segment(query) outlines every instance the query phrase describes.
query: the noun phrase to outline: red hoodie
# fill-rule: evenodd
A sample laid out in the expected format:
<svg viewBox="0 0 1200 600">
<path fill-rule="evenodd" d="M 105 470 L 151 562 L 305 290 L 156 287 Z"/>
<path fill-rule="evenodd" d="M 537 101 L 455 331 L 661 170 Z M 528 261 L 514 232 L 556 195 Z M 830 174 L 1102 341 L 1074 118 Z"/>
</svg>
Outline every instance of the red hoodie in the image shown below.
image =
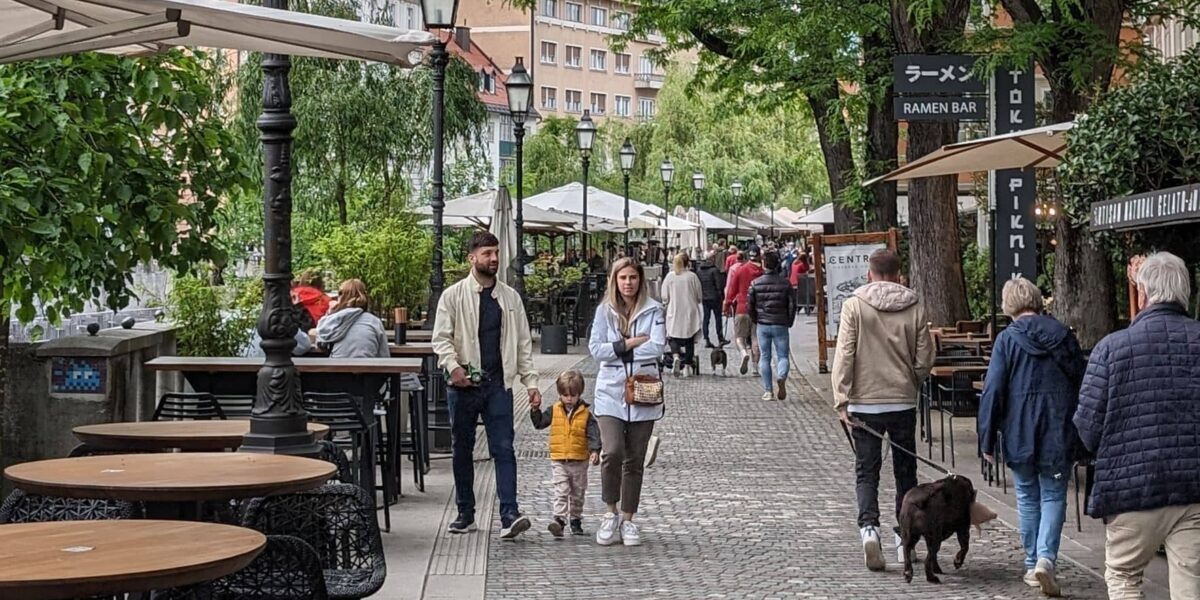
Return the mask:
<svg viewBox="0 0 1200 600">
<path fill-rule="evenodd" d="M 790 275 L 790 282 L 793 287 L 799 286 L 799 277 L 808 273 L 808 265 L 804 262 L 798 259 L 797 258 L 792 267 L 792 271 Z"/>
<path fill-rule="evenodd" d="M 726 309 L 732 306 L 736 308 L 736 314 L 748 314 L 748 293 L 751 283 L 764 273 L 762 266 L 757 263 L 749 261 L 737 267 L 727 287 L 725 303 Z"/>
<path fill-rule="evenodd" d="M 316 323 L 329 311 L 330 299 L 322 290 L 309 286 L 296 286 L 292 290 L 296 295 L 299 302 L 313 318 L 313 322 Z"/>
</svg>

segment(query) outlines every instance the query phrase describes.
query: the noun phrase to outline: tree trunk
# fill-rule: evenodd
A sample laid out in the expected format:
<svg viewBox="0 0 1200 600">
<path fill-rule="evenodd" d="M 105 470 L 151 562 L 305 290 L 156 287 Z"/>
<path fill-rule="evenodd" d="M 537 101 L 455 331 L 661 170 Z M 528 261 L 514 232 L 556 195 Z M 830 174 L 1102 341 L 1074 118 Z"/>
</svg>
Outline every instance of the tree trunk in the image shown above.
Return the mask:
<svg viewBox="0 0 1200 600">
<path fill-rule="evenodd" d="M 865 59 L 864 67 L 867 92 L 873 92 L 878 89 L 868 107 L 865 174 L 867 179 L 890 172 L 898 166 L 898 125 L 894 117 L 894 109 L 891 99 L 894 94 L 894 87 L 891 82 L 892 58 L 896 49 L 890 35 L 874 34 L 865 37 L 863 42 Z M 871 202 L 866 229 L 870 231 L 882 231 L 898 226 L 898 215 L 896 202 L 897 192 L 897 182 L 880 182 L 870 188 Z"/>
<path fill-rule="evenodd" d="M 965 295 L 965 282 L 961 261 L 961 250 L 957 214 L 957 176 L 942 176 L 915 179 L 910 182 L 908 191 L 910 252 L 909 271 L 910 282 L 924 302 L 928 320 L 936 325 L 953 325 L 956 321 L 969 319 L 969 309 Z M 911 122 L 908 127 L 909 136 L 907 152 L 909 160 L 915 160 L 955 140 L 957 133 L 957 122 Z"/>
<path fill-rule="evenodd" d="M 812 93 L 807 96 L 817 126 L 819 140 L 830 184 L 831 197 L 834 203 L 835 229 L 836 233 L 846 233 L 852 231 L 861 221 L 853 209 L 843 206 L 840 201 L 854 170 L 853 156 L 848 129 L 837 101 L 839 94 L 837 81 L 831 81 L 822 93 Z"/>
<path fill-rule="evenodd" d="M 335 184 L 334 198 L 338 208 L 339 225 L 348 225 L 348 216 L 346 196 L 346 187 L 344 182 L 340 180 Z"/>
</svg>

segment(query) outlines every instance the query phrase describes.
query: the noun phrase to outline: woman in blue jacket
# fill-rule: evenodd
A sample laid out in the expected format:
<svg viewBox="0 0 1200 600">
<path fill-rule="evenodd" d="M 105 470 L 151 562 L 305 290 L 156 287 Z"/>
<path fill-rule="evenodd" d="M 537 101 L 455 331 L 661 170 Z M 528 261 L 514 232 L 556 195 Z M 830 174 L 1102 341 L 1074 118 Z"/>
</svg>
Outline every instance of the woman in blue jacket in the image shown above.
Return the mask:
<svg viewBox="0 0 1200 600">
<path fill-rule="evenodd" d="M 1056 597 L 1062 594 L 1054 574 L 1066 508 L 1066 494 L 1078 437 L 1072 421 L 1086 364 L 1077 340 L 1070 330 L 1051 316 L 1041 314 L 1043 304 L 1040 290 L 1026 278 L 1007 281 L 1002 290 L 1002 310 L 1014 320 L 996 339 L 979 409 L 978 426 L 981 454 L 993 464 L 997 432 L 1002 437 L 1004 460 L 1012 471 L 1016 490 L 1022 543 L 1026 554 L 1024 582 L 1033 587 L 1040 587 L 1046 595 Z"/>
<path fill-rule="evenodd" d="M 656 420 L 663 418 L 663 406 L 632 406 L 625 403 L 625 384 L 628 374 L 661 375 L 658 361 L 666 346 L 665 313 L 660 303 L 649 298 L 642 265 L 626 258 L 614 262 L 609 276 L 604 300 L 596 310 L 589 342 L 589 351 L 599 365 L 592 410 L 596 416 L 601 434 L 601 497 L 609 509 L 596 535 L 596 542 L 606 547 L 620 541 L 627 546 L 641 545 L 640 531 L 633 521 L 640 501 L 644 462 Z"/>
</svg>

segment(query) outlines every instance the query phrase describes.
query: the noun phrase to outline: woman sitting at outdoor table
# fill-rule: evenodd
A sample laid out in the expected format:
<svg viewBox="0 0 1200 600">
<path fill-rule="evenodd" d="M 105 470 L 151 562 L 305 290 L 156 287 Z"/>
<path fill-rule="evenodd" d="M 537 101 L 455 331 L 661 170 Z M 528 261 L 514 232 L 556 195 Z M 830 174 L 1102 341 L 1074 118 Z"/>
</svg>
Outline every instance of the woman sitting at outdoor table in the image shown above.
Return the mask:
<svg viewBox="0 0 1200 600">
<path fill-rule="evenodd" d="M 1029 280 L 1021 278 L 1008 281 L 1002 289 L 1002 309 L 1014 322 L 997 337 L 984 386 L 978 416 L 980 451 L 988 462 L 995 463 L 994 450 L 996 433 L 1003 435 L 1004 462 L 1012 469 L 1017 497 L 1020 535 L 1025 552 L 1025 582 L 1032 587 L 1040 587 L 1046 595 L 1057 597 L 1061 592 L 1055 577 L 1055 567 L 1066 510 L 1066 494 L 1076 450 L 1079 446 L 1078 435 L 1072 422 L 1086 365 L 1078 341 L 1069 329 L 1051 316 L 1041 314 L 1043 303 L 1040 290 Z"/>
<path fill-rule="evenodd" d="M 356 279 L 348 279 L 341 284 L 336 303 L 325 317 L 318 322 L 316 329 L 316 344 L 322 349 L 328 351 L 331 358 L 362 358 L 391 357 L 384 327 L 380 319 L 367 311 L 369 297 L 363 281 Z"/>
</svg>

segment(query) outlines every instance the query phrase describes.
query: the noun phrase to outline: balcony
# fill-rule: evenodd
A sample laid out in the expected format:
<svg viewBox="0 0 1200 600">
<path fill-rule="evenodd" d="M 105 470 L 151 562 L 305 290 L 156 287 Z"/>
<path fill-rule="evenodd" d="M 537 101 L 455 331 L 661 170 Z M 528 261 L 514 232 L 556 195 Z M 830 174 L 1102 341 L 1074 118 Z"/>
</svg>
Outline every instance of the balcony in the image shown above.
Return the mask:
<svg viewBox="0 0 1200 600">
<path fill-rule="evenodd" d="M 643 72 L 635 75 L 634 80 L 634 85 L 635 89 L 650 89 L 657 90 L 662 89 L 665 76 L 661 74 Z"/>
</svg>

